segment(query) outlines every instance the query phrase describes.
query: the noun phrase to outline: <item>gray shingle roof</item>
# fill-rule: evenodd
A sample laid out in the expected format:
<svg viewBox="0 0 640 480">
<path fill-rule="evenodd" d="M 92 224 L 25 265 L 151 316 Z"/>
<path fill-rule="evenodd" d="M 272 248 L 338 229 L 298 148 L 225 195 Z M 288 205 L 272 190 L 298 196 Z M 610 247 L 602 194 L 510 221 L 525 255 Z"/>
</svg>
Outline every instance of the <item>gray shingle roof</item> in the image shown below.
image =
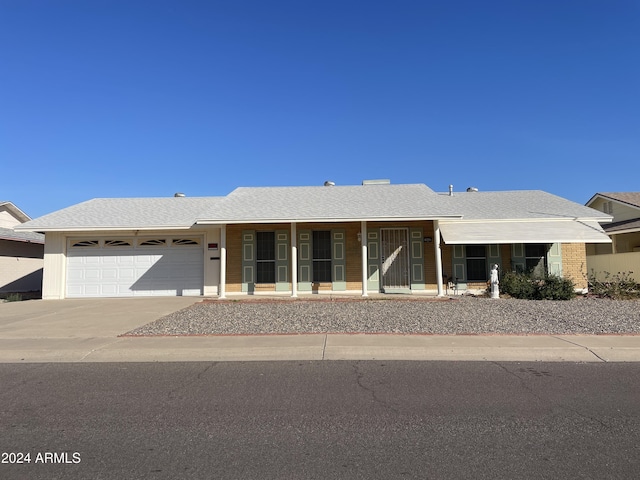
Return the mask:
<svg viewBox="0 0 640 480">
<path fill-rule="evenodd" d="M 235 190 L 222 202 L 199 217 L 201 223 L 247 222 L 258 221 L 270 222 L 283 221 L 308 221 L 396 219 L 459 217 L 460 212 L 440 200 L 439 196 L 424 184 L 411 184 L 409 185 L 388 185 L 285 187 L 242 187 Z"/>
<path fill-rule="evenodd" d="M 446 194 L 439 195 L 441 201 L 446 202 L 457 211 L 463 214 L 464 220 L 472 220 L 485 219 L 489 220 L 508 219 L 558 219 L 562 218 L 571 219 L 596 219 L 600 221 L 609 221 L 612 217 L 596 210 L 549 193 L 538 190 L 524 190 L 522 191 L 475 192 L 457 192 L 450 196 Z"/>
<path fill-rule="evenodd" d="M 221 201 L 223 197 L 164 197 L 162 198 L 96 198 L 46 215 L 20 225 L 15 229 L 36 231 L 59 230 L 105 229 L 109 230 L 122 229 L 147 229 L 188 228 L 193 225 L 201 212 L 210 209 Z"/>
<path fill-rule="evenodd" d="M 225 197 L 188 197 L 93 199 L 38 218 L 16 227 L 17 230 L 34 231 L 153 229 L 189 228 L 196 223 L 211 224 L 261 222 L 390 220 L 433 219 L 486 220 L 553 219 L 610 221 L 611 217 L 588 207 L 542 191 L 468 192 L 458 192 L 453 195 L 439 194 L 422 184 L 405 185 L 380 185 L 313 187 L 240 187 Z"/>
<path fill-rule="evenodd" d="M 12 229 L 0 227 L 0 239 L 5 240 L 17 241 L 24 242 L 37 243 L 44 244 L 44 235 L 38 233 L 32 232 L 17 232 Z"/>
</svg>

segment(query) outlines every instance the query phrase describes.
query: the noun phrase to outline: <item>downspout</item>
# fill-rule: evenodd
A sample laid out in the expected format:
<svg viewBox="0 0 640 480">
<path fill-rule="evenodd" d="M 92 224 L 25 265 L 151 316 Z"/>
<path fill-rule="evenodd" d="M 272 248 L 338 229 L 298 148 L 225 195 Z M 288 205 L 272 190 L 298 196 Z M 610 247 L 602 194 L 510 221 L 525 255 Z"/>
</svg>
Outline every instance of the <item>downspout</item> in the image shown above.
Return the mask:
<svg viewBox="0 0 640 480">
<path fill-rule="evenodd" d="M 218 296 L 219 299 L 226 299 L 226 259 L 227 255 L 226 242 L 226 225 L 222 225 L 220 235 L 220 244 L 221 248 L 220 255 L 220 282 Z"/>
<path fill-rule="evenodd" d="M 291 224 L 291 270 L 292 294 L 291 296 L 295 298 L 297 297 L 297 258 L 297 225 L 294 221 Z"/>
<path fill-rule="evenodd" d="M 435 250 L 436 270 L 437 292 L 438 297 L 444 296 L 443 287 L 442 262 L 442 251 L 440 245 L 441 238 L 441 234 L 438 220 L 434 220 L 434 244 Z"/>
<path fill-rule="evenodd" d="M 361 241 L 362 263 L 361 270 L 362 268 L 362 297 L 368 297 L 368 276 L 367 272 L 368 268 L 368 260 L 367 237 L 367 221 L 361 221 Z"/>
</svg>

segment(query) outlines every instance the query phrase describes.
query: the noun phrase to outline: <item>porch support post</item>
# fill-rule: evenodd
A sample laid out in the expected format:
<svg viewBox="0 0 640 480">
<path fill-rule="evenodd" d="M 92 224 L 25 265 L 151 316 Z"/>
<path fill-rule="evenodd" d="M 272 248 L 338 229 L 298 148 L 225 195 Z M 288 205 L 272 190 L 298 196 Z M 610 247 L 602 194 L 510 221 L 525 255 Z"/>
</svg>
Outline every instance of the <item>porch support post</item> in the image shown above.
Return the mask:
<svg viewBox="0 0 640 480">
<path fill-rule="evenodd" d="M 218 294 L 218 298 L 222 299 L 226 298 L 226 259 L 227 255 L 226 242 L 226 225 L 221 225 L 220 240 L 220 281 Z"/>
<path fill-rule="evenodd" d="M 297 285 L 298 281 L 297 276 L 297 225 L 294 221 L 291 224 L 291 271 L 292 293 L 291 297 L 297 297 Z"/>
<path fill-rule="evenodd" d="M 368 260 L 367 237 L 367 221 L 361 221 L 361 240 L 362 262 L 362 297 L 368 297 Z"/>
<path fill-rule="evenodd" d="M 441 234 L 438 220 L 434 220 L 434 245 L 435 249 L 436 271 L 437 291 L 437 295 L 440 297 L 444 296 L 443 287 L 442 262 L 442 253 L 440 245 L 441 238 Z"/>
</svg>

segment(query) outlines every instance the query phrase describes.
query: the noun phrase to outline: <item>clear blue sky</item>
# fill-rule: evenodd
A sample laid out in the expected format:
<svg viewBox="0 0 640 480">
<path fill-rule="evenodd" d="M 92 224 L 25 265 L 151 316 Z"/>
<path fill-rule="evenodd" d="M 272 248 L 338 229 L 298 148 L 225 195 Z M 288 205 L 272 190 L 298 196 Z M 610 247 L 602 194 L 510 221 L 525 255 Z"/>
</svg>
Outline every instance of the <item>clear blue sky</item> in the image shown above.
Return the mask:
<svg viewBox="0 0 640 480">
<path fill-rule="evenodd" d="M 358 185 L 364 179 L 390 178 L 393 183 L 425 183 L 438 192 L 475 186 L 482 190 L 541 189 L 583 204 L 597 191 L 640 191 L 640 2 L 633 0 L 509 0 L 499 1 L 213 0 L 0 0 L 0 200 L 11 200 L 33 218 L 94 197 L 170 196 L 179 191 L 191 196 L 225 195 L 238 186 L 321 185 L 328 178 L 340 185 Z"/>
</svg>

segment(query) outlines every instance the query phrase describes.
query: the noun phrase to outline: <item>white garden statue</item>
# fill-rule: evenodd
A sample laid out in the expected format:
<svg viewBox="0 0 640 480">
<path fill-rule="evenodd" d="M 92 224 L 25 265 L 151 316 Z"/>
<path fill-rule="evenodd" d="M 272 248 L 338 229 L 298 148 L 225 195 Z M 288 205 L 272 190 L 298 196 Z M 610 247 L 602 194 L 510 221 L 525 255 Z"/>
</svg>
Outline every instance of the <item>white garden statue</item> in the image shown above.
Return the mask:
<svg viewBox="0 0 640 480">
<path fill-rule="evenodd" d="M 498 269 L 498 265 L 494 264 L 491 270 L 490 282 L 491 286 L 491 298 L 499 298 L 499 288 Z"/>
</svg>

